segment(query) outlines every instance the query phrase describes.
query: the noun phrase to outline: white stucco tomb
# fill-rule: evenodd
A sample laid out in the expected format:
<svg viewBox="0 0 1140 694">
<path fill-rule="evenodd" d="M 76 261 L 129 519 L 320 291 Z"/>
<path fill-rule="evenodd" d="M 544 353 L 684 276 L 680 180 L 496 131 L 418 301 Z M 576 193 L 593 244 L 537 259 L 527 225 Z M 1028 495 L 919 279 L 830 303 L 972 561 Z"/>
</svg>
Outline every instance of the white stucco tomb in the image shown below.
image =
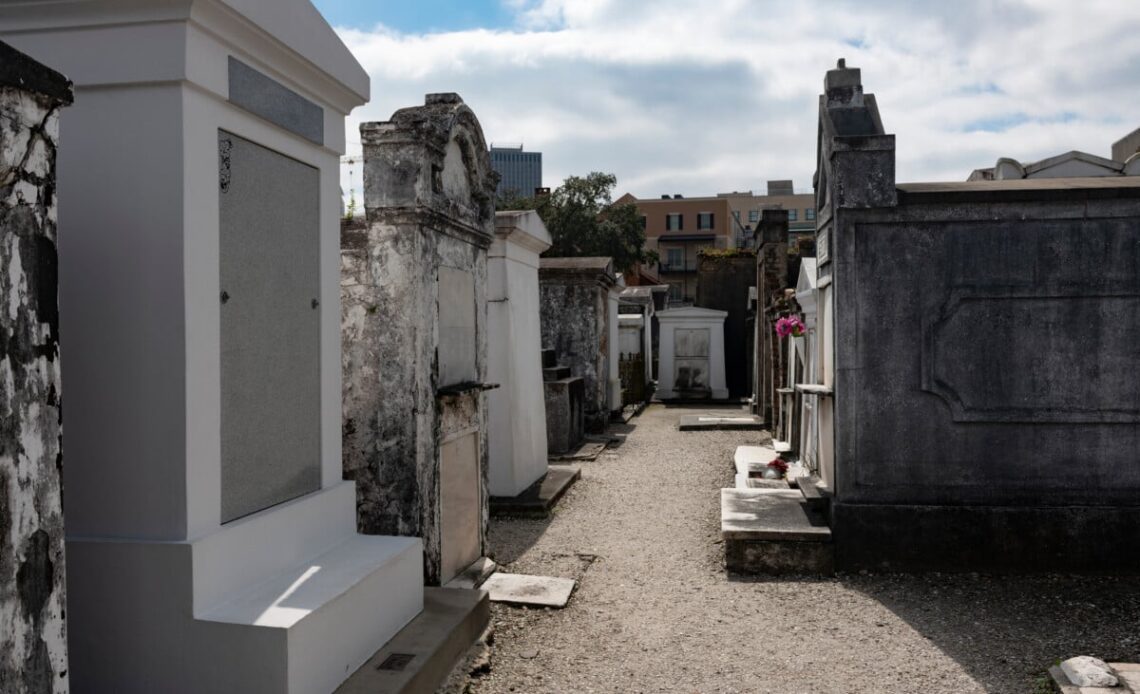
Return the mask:
<svg viewBox="0 0 1140 694">
<path fill-rule="evenodd" d="M 618 273 L 616 283 L 609 288 L 607 300 L 608 305 L 607 318 L 607 330 L 608 334 L 607 347 L 609 364 L 608 369 L 609 377 L 608 400 L 611 414 L 619 414 L 622 409 L 622 389 L 620 375 L 619 326 L 619 306 L 621 293 L 625 288 L 625 283 L 622 275 Z"/>
<path fill-rule="evenodd" d="M 817 330 L 817 267 L 815 258 L 804 258 L 801 263 L 796 289 L 796 299 L 803 312 L 805 333 L 796 346 L 803 363 L 800 381 L 795 384 L 819 384 L 819 350 Z M 822 396 L 817 389 L 805 389 L 800 386 L 800 407 L 799 454 L 800 462 L 813 474 L 820 474 L 818 455 L 819 424 L 818 417 L 819 401 Z"/>
<path fill-rule="evenodd" d="M 535 211 L 497 212 L 495 220 L 495 236 L 488 253 L 488 380 L 501 386 L 488 393 L 489 425 L 489 491 L 493 497 L 515 497 L 547 473 L 547 439 L 541 349 L 538 270 L 540 253 L 551 246 L 551 236 Z"/>
<path fill-rule="evenodd" d="M 621 355 L 635 355 L 644 353 L 645 317 L 640 313 L 635 314 L 619 314 L 619 351 Z"/>
<path fill-rule="evenodd" d="M 728 397 L 725 377 L 724 354 L 724 322 L 728 312 L 695 307 L 685 307 L 660 311 L 656 313 L 660 326 L 659 363 L 657 397 L 661 399 L 699 398 L 724 399 Z"/>
<path fill-rule="evenodd" d="M 70 674 L 76 692 L 330 692 L 422 609 L 421 540 L 356 534 L 355 486 L 342 480 L 338 275 L 339 158 L 344 150 L 344 117 L 370 95 L 367 75 L 308 0 L 123 0 L 115 2 L 29 2 L 0 8 L 0 38 L 66 74 L 75 84 L 75 106 L 62 116 L 65 146 L 58 157 L 61 345 L 68 394 L 65 487 Z"/>
</svg>

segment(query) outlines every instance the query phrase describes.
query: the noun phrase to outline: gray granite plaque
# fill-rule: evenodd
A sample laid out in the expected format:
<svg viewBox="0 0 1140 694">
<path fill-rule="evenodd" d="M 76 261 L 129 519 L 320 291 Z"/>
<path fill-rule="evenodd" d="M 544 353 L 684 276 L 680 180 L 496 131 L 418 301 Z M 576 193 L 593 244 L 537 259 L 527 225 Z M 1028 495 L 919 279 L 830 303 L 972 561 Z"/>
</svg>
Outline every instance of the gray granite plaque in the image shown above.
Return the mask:
<svg viewBox="0 0 1140 694">
<path fill-rule="evenodd" d="M 322 108 L 271 78 L 230 56 L 229 61 L 229 99 L 231 103 L 317 144 L 324 144 L 324 114 Z"/>
<path fill-rule="evenodd" d="M 223 131 L 219 131 L 219 162 L 221 346 L 221 517 L 226 522 L 319 489 L 320 479 L 319 249 L 319 170 Z"/>
</svg>

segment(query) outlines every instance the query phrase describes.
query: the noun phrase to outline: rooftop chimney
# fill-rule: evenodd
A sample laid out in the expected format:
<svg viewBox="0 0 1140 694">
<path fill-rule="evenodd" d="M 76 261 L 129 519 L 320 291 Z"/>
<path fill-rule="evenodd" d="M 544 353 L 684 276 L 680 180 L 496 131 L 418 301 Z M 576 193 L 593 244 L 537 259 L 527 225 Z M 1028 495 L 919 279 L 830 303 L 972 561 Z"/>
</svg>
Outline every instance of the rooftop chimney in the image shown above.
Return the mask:
<svg viewBox="0 0 1140 694">
<path fill-rule="evenodd" d="M 770 196 L 789 196 L 794 194 L 793 180 L 771 180 L 767 182 L 767 194 Z"/>
</svg>

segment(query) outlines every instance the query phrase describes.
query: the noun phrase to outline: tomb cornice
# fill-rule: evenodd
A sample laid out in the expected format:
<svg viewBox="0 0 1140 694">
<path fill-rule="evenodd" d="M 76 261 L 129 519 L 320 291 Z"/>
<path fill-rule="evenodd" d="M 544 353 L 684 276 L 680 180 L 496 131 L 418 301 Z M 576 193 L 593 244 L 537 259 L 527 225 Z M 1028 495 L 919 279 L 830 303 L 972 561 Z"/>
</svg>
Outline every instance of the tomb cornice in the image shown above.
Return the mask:
<svg viewBox="0 0 1140 694">
<path fill-rule="evenodd" d="M 390 207 L 379 210 L 370 210 L 368 214 L 369 226 L 376 224 L 396 226 L 414 226 L 438 232 L 460 241 L 485 249 L 489 248 L 494 239 L 493 234 L 484 228 L 465 223 L 449 213 L 426 205 L 418 205 L 413 207 Z"/>
<path fill-rule="evenodd" d="M 71 49 L 54 52 L 53 66 L 73 81 L 77 89 L 186 82 L 226 99 L 227 85 L 222 68 L 229 54 L 272 74 L 274 78 L 344 114 L 369 100 L 370 87 L 367 74 L 315 9 L 307 2 L 288 0 L 268 13 L 261 4 L 246 0 L 120 0 L 114 3 L 32 3 L 0 8 L 1 36 L 18 46 L 60 42 Z M 194 50 L 211 42 L 220 43 L 220 50 Z M 140 51 L 145 51 L 146 60 L 140 60 Z"/>
<path fill-rule="evenodd" d="M 539 254 L 550 248 L 551 244 L 549 240 L 545 240 L 532 234 L 528 231 L 519 227 L 496 227 L 496 236 L 501 239 L 508 242 L 519 246 L 525 249 Z"/>
</svg>

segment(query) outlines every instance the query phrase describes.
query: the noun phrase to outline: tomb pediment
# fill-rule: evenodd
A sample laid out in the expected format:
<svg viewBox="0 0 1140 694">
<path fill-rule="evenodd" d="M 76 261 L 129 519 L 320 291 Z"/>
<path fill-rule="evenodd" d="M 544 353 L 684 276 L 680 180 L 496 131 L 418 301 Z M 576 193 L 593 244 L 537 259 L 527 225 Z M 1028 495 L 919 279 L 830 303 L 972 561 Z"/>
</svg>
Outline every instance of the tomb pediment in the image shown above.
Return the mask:
<svg viewBox="0 0 1140 694">
<path fill-rule="evenodd" d="M 365 166 L 382 166 L 389 174 L 372 189 L 366 192 L 365 207 L 391 215 L 412 213 L 432 215 L 454 229 L 465 230 L 489 242 L 494 232 L 494 197 L 498 176 L 492 169 L 485 138 L 476 118 L 457 93 L 427 94 L 424 105 L 397 110 L 389 121 L 363 124 L 360 129 L 364 146 L 374 152 Z"/>
</svg>

